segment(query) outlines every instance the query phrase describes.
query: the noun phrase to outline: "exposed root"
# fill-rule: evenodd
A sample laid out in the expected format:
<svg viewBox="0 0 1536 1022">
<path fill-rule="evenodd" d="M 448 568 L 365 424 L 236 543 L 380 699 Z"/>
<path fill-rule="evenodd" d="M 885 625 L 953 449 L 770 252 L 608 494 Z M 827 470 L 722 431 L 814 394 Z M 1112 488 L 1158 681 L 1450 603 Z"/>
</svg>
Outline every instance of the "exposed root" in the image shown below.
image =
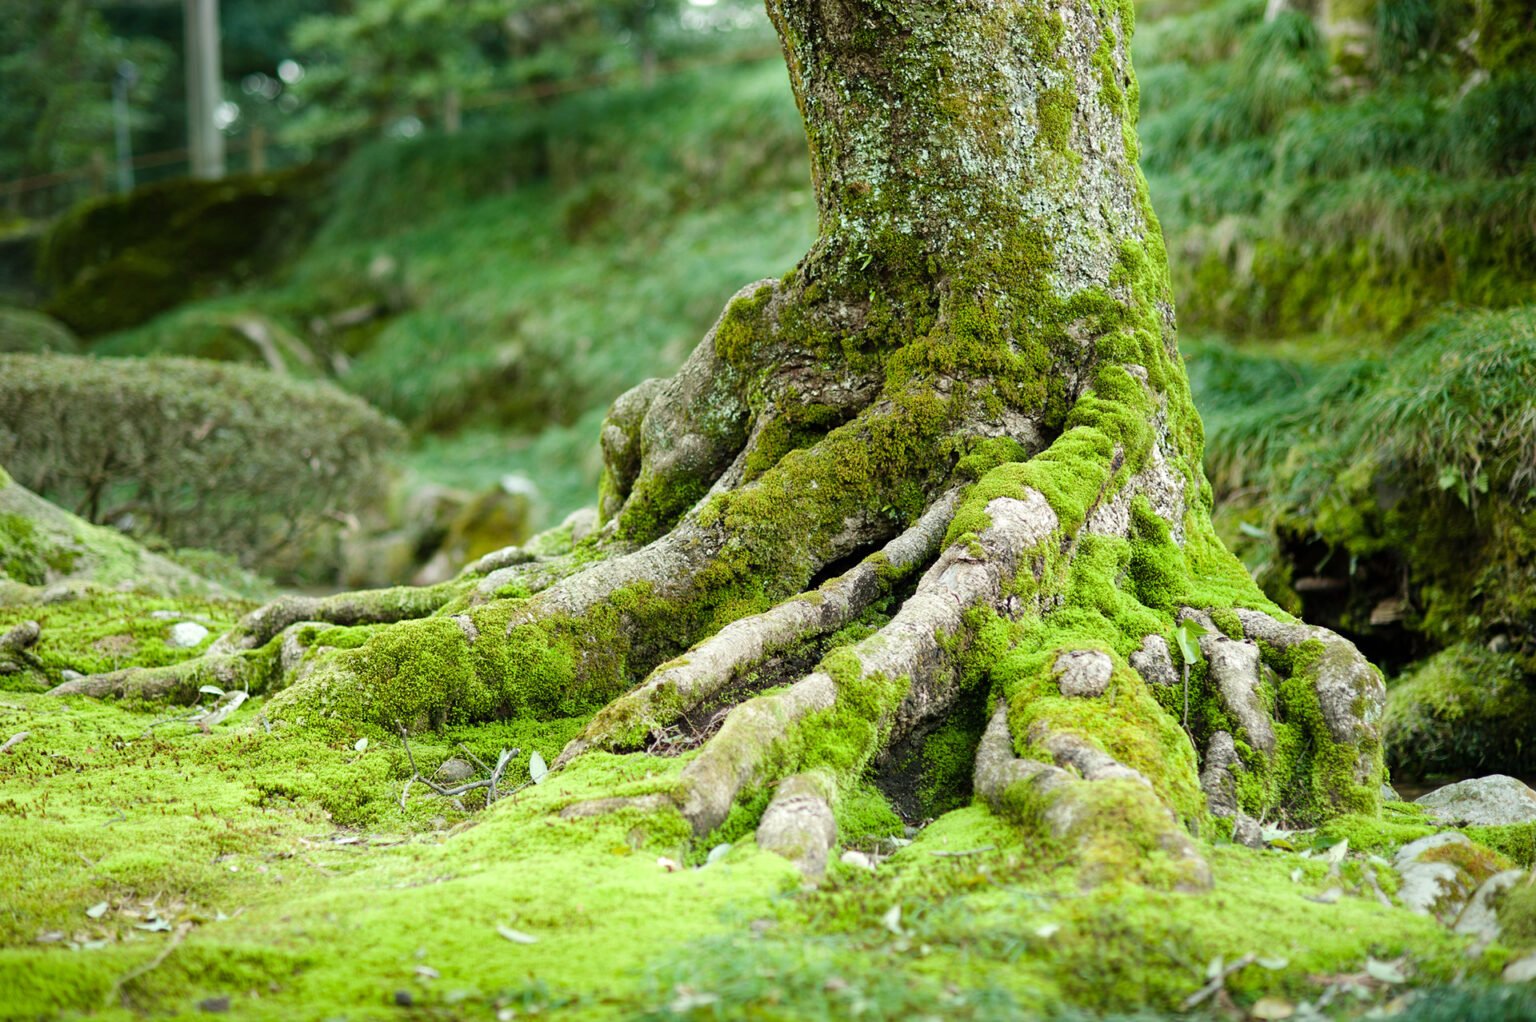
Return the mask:
<svg viewBox="0 0 1536 1022">
<path fill-rule="evenodd" d="M 1015 757 L 1006 703 L 1000 703 L 983 735 L 975 764 L 974 791 L 999 814 L 1026 821 L 1040 821 L 1050 835 L 1066 844 L 1085 869 L 1084 879 L 1091 884 L 1110 871 L 1136 863 L 1139 853 L 1154 848 L 1166 857 L 1175 887 L 1192 891 L 1212 886 L 1211 870 L 1171 810 L 1163 803 L 1146 777 L 1121 763 L 1081 737 L 1035 726 L 1030 743 L 1050 751 L 1054 764 Z"/>
<path fill-rule="evenodd" d="M 819 771 L 794 775 L 781 781 L 756 830 L 758 846 L 790 859 L 809 877 L 816 878 L 824 874 L 830 852 L 837 839 L 837 828 L 831 806 L 836 790 L 835 780 L 825 772 Z"/>
<path fill-rule="evenodd" d="M 771 656 L 805 640 L 829 634 L 857 619 L 872 603 L 889 592 L 892 582 L 929 560 L 937 550 L 961 494 L 954 489 L 938 499 L 914 525 L 852 569 L 813 592 L 789 599 L 768 611 L 732 622 L 683 656 L 656 669 L 642 685 L 605 706 L 579 737 L 565 747 L 556 763 L 562 764 L 590 748 L 627 752 L 655 737 L 685 714 L 709 700 Z"/>
<path fill-rule="evenodd" d="M 832 709 L 838 690 L 830 675 L 817 672 L 802 679 L 783 692 L 751 699 L 732 710 L 720 731 L 682 772 L 680 809 L 697 834 L 704 835 L 724 822 L 734 801 L 745 788 L 772 781 L 775 748 L 784 744 L 794 726 L 815 712 Z"/>
<path fill-rule="evenodd" d="M 323 597 L 291 595 L 281 597 L 246 615 L 236 626 L 213 643 L 205 655 L 216 657 L 264 646 L 287 628 L 301 622 L 320 622 L 340 626 L 390 623 L 427 616 L 443 606 L 460 592 L 451 582 L 429 587 L 400 587 L 378 590 L 352 592 Z"/>
</svg>

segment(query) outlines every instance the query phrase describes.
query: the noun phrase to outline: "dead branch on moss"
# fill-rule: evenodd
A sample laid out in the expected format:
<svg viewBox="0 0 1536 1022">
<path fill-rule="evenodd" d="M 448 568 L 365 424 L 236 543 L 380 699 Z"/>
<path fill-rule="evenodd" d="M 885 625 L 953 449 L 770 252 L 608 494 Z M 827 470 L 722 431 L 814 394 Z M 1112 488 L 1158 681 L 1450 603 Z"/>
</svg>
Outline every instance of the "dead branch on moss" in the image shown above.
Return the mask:
<svg viewBox="0 0 1536 1022">
<path fill-rule="evenodd" d="M 486 790 L 486 807 L 503 797 L 514 794 L 537 782 L 532 779 L 506 792 L 500 792 L 498 786 L 507 767 L 511 761 L 521 750 L 517 748 L 502 750 L 495 767 L 490 769 L 489 777 L 454 786 L 444 786 L 420 772 L 408 740 L 408 729 L 397 721 L 396 724 L 412 773 L 405 783 L 400 798 L 402 812 L 406 807 L 408 794 L 413 784 L 420 783 L 440 797 L 455 799 L 456 803 L 459 797 L 471 791 Z M 465 749 L 474 761 L 484 769 L 484 764 Z"/>
<path fill-rule="evenodd" d="M 129 984 L 141 978 L 160 966 L 182 942 L 193 927 L 193 923 L 189 920 L 178 924 L 164 947 L 149 961 L 125 974 L 114 983 L 104 1000 L 104 1005 L 111 1006 L 112 1002 L 120 998 L 123 1008 L 131 1008 L 124 988 Z"/>
</svg>

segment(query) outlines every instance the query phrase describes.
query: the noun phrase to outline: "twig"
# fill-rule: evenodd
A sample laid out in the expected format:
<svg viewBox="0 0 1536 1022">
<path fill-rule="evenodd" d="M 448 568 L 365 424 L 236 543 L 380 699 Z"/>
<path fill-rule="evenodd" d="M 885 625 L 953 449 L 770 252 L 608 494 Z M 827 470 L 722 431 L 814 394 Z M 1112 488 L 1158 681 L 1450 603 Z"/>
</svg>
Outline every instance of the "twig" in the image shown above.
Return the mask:
<svg viewBox="0 0 1536 1022">
<path fill-rule="evenodd" d="M 1230 976 L 1252 964 L 1257 960 L 1256 955 L 1250 953 L 1243 956 L 1224 968 L 1203 987 L 1185 999 L 1181 1004 L 1181 1010 L 1188 1011 L 1197 1006 L 1224 989 L 1225 982 Z"/>
<path fill-rule="evenodd" d="M 498 762 L 490 778 L 490 795 L 488 803 L 495 801 L 498 796 L 497 787 L 503 772 L 510 760 L 519 750 L 502 750 Z"/>
<path fill-rule="evenodd" d="M 399 731 L 399 744 L 406 746 L 406 758 L 410 765 L 410 777 L 399 795 L 399 807 L 403 812 L 406 807 L 406 797 L 410 792 L 410 785 L 420 782 L 442 798 L 453 799 L 460 809 L 465 808 L 458 800 L 458 795 L 488 787 L 485 805 L 490 805 L 502 796 L 496 788 L 512 757 L 522 752 L 521 748 L 502 748 L 495 770 L 490 771 L 490 777 L 477 781 L 469 781 L 451 788 L 445 787 L 422 773 L 416 762 L 416 754 L 410 751 L 410 732 L 402 722 L 395 721 L 395 726 Z M 459 746 L 484 769 L 485 765 L 460 742 Z M 531 781 L 510 790 L 507 795 L 514 795 L 529 785 Z"/>
<path fill-rule="evenodd" d="M 0 753 L 9 753 L 18 745 L 30 737 L 30 732 L 26 731 L 22 731 L 17 733 L 0 745 Z"/>
<path fill-rule="evenodd" d="M 996 845 L 987 845 L 971 849 L 950 851 L 948 850 L 940 850 L 932 851 L 930 854 L 936 857 L 962 857 L 980 854 L 996 850 Z"/>
<path fill-rule="evenodd" d="M 162 964 L 183 940 L 194 924 L 190 921 L 183 921 L 177 925 L 166 945 L 150 961 L 126 974 L 114 983 L 104 1002 L 109 1005 L 114 998 L 120 995 L 127 984 L 145 975 Z M 123 1007 L 129 1007 L 126 998 L 123 999 Z"/>
<path fill-rule="evenodd" d="M 464 743 L 460 742 L 457 747 L 464 753 L 466 757 L 476 765 L 480 770 L 489 772 L 491 768 L 478 758 Z"/>
<path fill-rule="evenodd" d="M 298 854 L 305 862 L 325 876 L 337 876 L 341 874 L 322 865 L 316 861 L 306 853 L 302 852 Z"/>
</svg>

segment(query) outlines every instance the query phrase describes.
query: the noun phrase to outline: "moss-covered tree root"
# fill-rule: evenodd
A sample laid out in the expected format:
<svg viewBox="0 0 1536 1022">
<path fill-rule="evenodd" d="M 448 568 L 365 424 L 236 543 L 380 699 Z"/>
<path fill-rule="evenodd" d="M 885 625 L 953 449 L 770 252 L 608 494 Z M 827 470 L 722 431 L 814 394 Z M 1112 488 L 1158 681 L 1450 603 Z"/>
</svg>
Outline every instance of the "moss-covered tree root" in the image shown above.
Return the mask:
<svg viewBox="0 0 1536 1022">
<path fill-rule="evenodd" d="M 815 872 L 874 784 L 898 803 L 914 761 L 955 800 L 975 791 L 997 812 L 1079 858 L 1090 881 L 1115 875 L 1196 888 L 1210 879 L 1191 837 L 1378 807 L 1380 678 L 1343 639 L 1284 620 L 1215 536 L 1201 460 L 1203 438 L 1176 343 L 1166 252 L 1137 162 L 1130 0 L 769 0 L 810 144 L 821 235 L 793 273 L 744 287 L 673 379 L 645 382 L 617 400 L 604 426 L 600 522 L 590 535 L 487 557 L 398 623 L 319 626 L 311 603 L 270 610 L 223 657 L 267 655 L 286 685 L 265 706 L 274 728 L 418 730 L 502 718 L 589 719 L 558 762 L 614 753 L 686 756 L 639 800 L 601 796 L 563 808 L 571 816 L 621 811 L 660 814 L 697 836 L 748 833 Z"/>
</svg>

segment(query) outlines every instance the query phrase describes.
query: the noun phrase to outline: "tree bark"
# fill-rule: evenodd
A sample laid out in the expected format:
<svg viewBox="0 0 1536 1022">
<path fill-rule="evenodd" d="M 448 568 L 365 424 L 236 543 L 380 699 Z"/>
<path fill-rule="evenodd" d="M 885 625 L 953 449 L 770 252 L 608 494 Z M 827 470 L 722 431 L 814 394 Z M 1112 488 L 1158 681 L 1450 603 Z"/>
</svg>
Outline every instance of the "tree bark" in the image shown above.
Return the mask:
<svg viewBox="0 0 1536 1022">
<path fill-rule="evenodd" d="M 481 561 L 425 603 L 387 592 L 266 612 L 217 651 L 264 667 L 271 721 L 291 727 L 436 726 L 448 720 L 597 711 L 558 765 L 577 770 L 589 749 L 634 753 L 694 725 L 709 733 L 670 795 L 637 808 L 682 814 L 702 837 L 754 792 L 772 793 L 758 837 L 815 871 L 836 836 L 831 805 L 851 784 L 898 773 L 909 752 L 970 704 L 987 706 L 971 732 L 975 793 L 995 810 L 1071 850 L 1089 880 L 1115 875 L 1190 887 L 1211 881 L 1193 838 L 1241 824 L 1243 814 L 1307 823 L 1340 810 L 1374 811 L 1383 774 L 1377 721 L 1384 693 L 1378 674 L 1342 638 L 1286 620 L 1213 535 L 1200 429 L 1178 353 L 1164 244 L 1138 166 L 1130 0 L 768 0 L 808 135 L 820 230 L 812 250 L 788 276 L 743 288 L 675 378 L 644 383 L 616 402 L 603 429 L 602 524 L 579 544 L 553 537 Z M 378 631 L 357 649 L 323 652 L 322 621 L 394 620 L 424 614 Z M 181 680 L 116 679 L 117 690 L 185 690 L 196 666 L 168 671 Z M 1202 655 L 1176 662 L 1178 630 Z M 862 619 L 873 633 L 849 642 L 846 626 Z M 608 811 L 608 798 L 567 812 Z"/>
</svg>

